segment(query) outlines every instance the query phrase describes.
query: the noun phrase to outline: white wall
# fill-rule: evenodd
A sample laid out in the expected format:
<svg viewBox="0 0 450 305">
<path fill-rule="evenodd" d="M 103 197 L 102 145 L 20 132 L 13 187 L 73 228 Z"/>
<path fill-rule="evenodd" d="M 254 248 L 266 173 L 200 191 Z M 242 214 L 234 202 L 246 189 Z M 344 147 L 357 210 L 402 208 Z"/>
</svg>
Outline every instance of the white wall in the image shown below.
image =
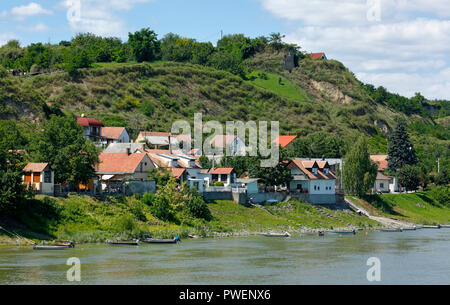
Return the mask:
<svg viewBox="0 0 450 305">
<path fill-rule="evenodd" d="M 310 186 L 309 193 L 312 194 L 328 194 L 330 195 L 335 194 L 335 190 L 336 188 L 335 184 L 335 180 L 310 180 Z"/>
</svg>

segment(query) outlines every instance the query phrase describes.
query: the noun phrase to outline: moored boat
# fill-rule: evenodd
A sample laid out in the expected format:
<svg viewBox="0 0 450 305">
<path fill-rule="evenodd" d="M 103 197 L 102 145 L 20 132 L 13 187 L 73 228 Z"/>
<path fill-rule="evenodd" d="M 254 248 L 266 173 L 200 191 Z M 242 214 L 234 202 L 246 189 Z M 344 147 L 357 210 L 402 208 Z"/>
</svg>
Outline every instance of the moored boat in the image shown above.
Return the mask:
<svg viewBox="0 0 450 305">
<path fill-rule="evenodd" d="M 290 233 L 287 232 L 283 233 L 273 233 L 269 232 L 271 233 L 262 233 L 263 236 L 270 237 L 289 237 L 291 236 Z"/>
<path fill-rule="evenodd" d="M 343 235 L 356 235 L 356 230 L 351 230 L 353 231 L 331 231 L 328 233 Z"/>
<path fill-rule="evenodd" d="M 382 229 L 379 231 L 384 232 L 403 232 L 403 229 L 401 228 L 385 228 L 387 229 Z"/>
<path fill-rule="evenodd" d="M 441 225 L 441 228 L 450 228 L 450 225 Z"/>
<path fill-rule="evenodd" d="M 421 228 L 426 229 L 441 229 L 441 225 L 425 225 Z"/>
<path fill-rule="evenodd" d="M 75 247 L 74 243 L 70 241 L 65 241 L 67 242 L 61 242 L 53 244 L 46 244 L 36 245 L 38 244 L 33 245 L 33 249 L 36 250 L 62 250 Z"/>
<path fill-rule="evenodd" d="M 110 245 L 122 245 L 135 246 L 139 246 L 140 242 L 139 238 L 138 240 L 132 241 L 113 241 L 107 240 L 106 243 Z"/>
<path fill-rule="evenodd" d="M 150 238 L 146 238 L 142 240 L 143 243 L 156 244 L 175 244 L 182 241 L 181 240 L 180 237 L 177 236 L 173 239 L 164 239 Z"/>
<path fill-rule="evenodd" d="M 415 226 L 411 227 L 402 227 L 402 230 L 405 231 L 413 231 L 417 230 L 417 227 Z"/>
</svg>

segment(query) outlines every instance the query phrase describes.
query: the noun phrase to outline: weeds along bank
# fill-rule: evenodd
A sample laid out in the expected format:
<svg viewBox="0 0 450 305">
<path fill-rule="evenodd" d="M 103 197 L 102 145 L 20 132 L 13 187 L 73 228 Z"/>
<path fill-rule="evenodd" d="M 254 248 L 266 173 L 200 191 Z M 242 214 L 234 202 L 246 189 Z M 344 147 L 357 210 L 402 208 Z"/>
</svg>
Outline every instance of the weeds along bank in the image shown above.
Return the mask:
<svg viewBox="0 0 450 305">
<path fill-rule="evenodd" d="M 172 238 L 177 235 L 184 239 L 190 235 L 195 235 L 203 237 L 245 235 L 251 235 L 260 232 L 274 231 L 281 232 L 287 231 L 294 232 L 299 232 L 317 229 L 327 229 L 346 228 L 351 226 L 368 229 L 378 228 L 379 224 L 368 219 L 349 212 L 333 211 L 323 208 L 319 210 L 308 204 L 298 202 L 280 203 L 263 209 L 258 207 L 244 207 L 232 201 L 216 201 L 207 205 L 211 215 L 208 219 L 194 217 L 182 209 L 176 212 L 170 220 L 162 220 L 156 217 L 154 209 L 151 204 L 147 204 L 145 198 L 133 197 L 109 198 L 105 201 L 100 201 L 91 197 L 82 195 L 73 195 L 66 198 L 57 198 L 45 196 L 39 196 L 25 204 L 12 218 L 9 228 L 22 236 L 36 240 L 71 240 L 77 243 L 92 243 L 103 242 L 107 239 L 130 239 L 146 235 L 164 238 Z M 0 239 L 0 243 L 12 242 L 5 234 Z"/>
</svg>

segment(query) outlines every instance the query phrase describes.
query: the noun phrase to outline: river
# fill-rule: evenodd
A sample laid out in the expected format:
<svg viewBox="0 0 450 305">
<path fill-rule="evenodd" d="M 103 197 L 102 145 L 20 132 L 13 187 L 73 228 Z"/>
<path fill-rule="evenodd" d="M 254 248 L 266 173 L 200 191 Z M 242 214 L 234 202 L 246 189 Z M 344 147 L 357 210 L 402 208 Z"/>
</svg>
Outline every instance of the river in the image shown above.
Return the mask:
<svg viewBox="0 0 450 305">
<path fill-rule="evenodd" d="M 370 267 L 366 261 L 373 256 L 381 261 L 380 273 L 381 277 L 381 284 L 450 284 L 450 229 L 432 230 L 425 230 L 397 233 L 369 232 L 360 232 L 356 235 L 342 236 L 327 234 L 323 237 L 307 235 L 295 235 L 289 238 L 257 237 L 184 240 L 180 244 L 156 245 L 142 245 L 138 247 L 101 245 L 79 245 L 74 249 L 58 251 L 38 251 L 22 247 L 0 247 L 0 284 L 72 284 L 67 281 L 66 274 L 70 266 L 66 265 L 67 259 L 71 257 L 78 257 L 81 263 L 81 284 L 226 284 L 374 284 L 368 281 L 366 274 Z"/>
</svg>

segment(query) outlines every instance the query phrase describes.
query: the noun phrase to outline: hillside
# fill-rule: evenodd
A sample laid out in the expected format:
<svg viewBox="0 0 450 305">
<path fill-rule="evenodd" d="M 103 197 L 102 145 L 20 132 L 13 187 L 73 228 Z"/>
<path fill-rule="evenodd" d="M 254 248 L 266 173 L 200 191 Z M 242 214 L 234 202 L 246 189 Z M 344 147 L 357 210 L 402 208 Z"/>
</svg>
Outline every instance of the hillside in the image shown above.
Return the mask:
<svg viewBox="0 0 450 305">
<path fill-rule="evenodd" d="M 194 113 L 200 112 L 204 114 L 203 121 L 216 120 L 224 123 L 229 120 L 279 121 L 282 133 L 298 134 L 303 136 L 320 131 L 339 136 L 349 142 L 357 134 L 368 135 L 372 153 L 386 153 L 386 135 L 394 128 L 396 119 L 401 117 L 417 125 L 411 130 L 415 144 L 424 145 L 417 149 L 425 155 L 431 145 L 434 149 L 433 155 L 443 152 L 448 157 L 449 142 L 449 124 L 437 125 L 429 115 L 406 114 L 391 108 L 385 103 L 376 103 L 362 83 L 338 61 L 311 60 L 306 58 L 299 61 L 299 65 L 290 73 L 281 69 L 285 52 L 268 51 L 258 52 L 244 62 L 250 69 L 245 79 L 225 71 L 205 66 L 179 62 L 161 61 L 150 63 L 99 63 L 88 69 L 81 69 L 77 78 L 73 78 L 64 72 L 32 77 L 13 77 L 5 72 L 0 81 L 1 94 L 0 119 L 18 119 L 26 130 L 31 130 L 51 113 L 66 112 L 78 116 L 82 114 L 102 120 L 106 125 L 127 127 L 133 138 L 141 130 L 167 131 L 175 120 L 184 119 L 192 122 Z M 447 122 L 444 117 L 438 122 Z M 425 126 L 425 132 L 419 130 Z M 431 158 L 427 163 L 432 164 Z"/>
</svg>

